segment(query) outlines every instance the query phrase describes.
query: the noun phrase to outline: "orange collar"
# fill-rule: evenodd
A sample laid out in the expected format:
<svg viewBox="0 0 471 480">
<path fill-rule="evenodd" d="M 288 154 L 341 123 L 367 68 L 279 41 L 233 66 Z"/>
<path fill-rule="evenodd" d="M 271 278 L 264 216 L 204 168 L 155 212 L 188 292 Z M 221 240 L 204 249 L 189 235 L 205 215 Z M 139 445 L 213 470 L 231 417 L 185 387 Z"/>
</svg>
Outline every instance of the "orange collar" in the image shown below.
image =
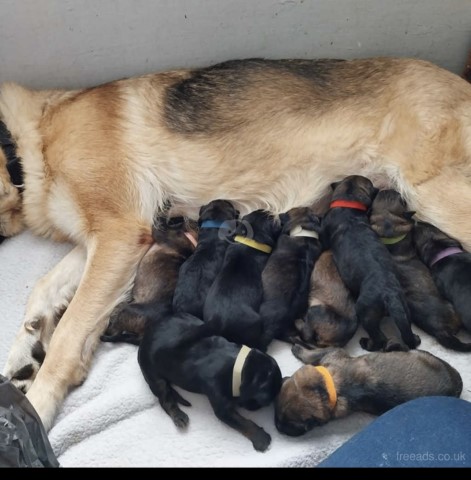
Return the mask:
<svg viewBox="0 0 471 480">
<path fill-rule="evenodd" d="M 365 211 L 369 210 L 368 209 L 368 207 L 360 202 L 355 201 L 341 200 L 335 200 L 337 201 L 333 201 L 330 205 L 330 208 L 347 208 L 360 210 Z"/>
<path fill-rule="evenodd" d="M 325 384 L 329 398 L 329 404 L 331 409 L 334 409 L 337 403 L 337 394 L 334 382 L 332 377 L 329 371 L 325 367 L 321 366 L 315 366 L 314 368 L 323 376 Z"/>
</svg>

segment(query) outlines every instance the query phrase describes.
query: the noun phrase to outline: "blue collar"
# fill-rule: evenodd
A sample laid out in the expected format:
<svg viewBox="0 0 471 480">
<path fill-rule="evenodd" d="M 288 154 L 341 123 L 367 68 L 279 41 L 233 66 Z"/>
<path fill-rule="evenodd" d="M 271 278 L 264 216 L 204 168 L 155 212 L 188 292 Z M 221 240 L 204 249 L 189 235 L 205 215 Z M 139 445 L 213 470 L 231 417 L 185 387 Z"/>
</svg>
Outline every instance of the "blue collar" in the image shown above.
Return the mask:
<svg viewBox="0 0 471 480">
<path fill-rule="evenodd" d="M 222 227 L 225 228 L 229 228 L 229 227 L 225 221 L 205 220 L 207 221 L 202 222 L 200 228 L 213 228 L 218 229 Z"/>
</svg>

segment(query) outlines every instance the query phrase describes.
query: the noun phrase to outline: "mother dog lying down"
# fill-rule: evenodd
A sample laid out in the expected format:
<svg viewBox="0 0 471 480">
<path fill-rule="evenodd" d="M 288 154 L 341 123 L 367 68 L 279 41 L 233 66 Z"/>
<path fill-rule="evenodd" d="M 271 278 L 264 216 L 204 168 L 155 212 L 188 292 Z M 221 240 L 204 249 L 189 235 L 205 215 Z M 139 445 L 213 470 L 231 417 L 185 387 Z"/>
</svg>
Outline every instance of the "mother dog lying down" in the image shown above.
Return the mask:
<svg viewBox="0 0 471 480">
<path fill-rule="evenodd" d="M 375 182 L 398 190 L 421 219 L 429 221 L 471 249 L 471 86 L 462 79 L 427 62 L 407 59 L 378 58 L 352 61 L 328 60 L 252 60 L 232 61 L 199 70 L 180 70 L 118 81 L 82 91 L 30 91 L 12 83 L 0 86 L 0 119 L 11 135 L 3 144 L 14 143 L 24 171 L 24 190 L 21 195 L 11 182 L 4 153 L 0 153 L 0 235 L 11 236 L 26 227 L 43 236 L 76 242 L 77 247 L 36 286 L 27 305 L 26 317 L 9 356 L 5 373 L 21 384 L 48 429 L 52 426 L 56 412 L 69 388 L 84 381 L 95 349 L 113 308 L 131 287 L 138 263 L 149 247 L 153 216 L 168 201 L 185 212 L 221 197 L 233 202 L 242 214 L 262 207 L 276 213 L 317 202 L 328 190 L 329 184 L 351 174 L 368 176 Z M 54 332 L 55 316 L 69 306 Z M 10 147 L 8 155 L 10 168 L 16 158 Z"/>
</svg>

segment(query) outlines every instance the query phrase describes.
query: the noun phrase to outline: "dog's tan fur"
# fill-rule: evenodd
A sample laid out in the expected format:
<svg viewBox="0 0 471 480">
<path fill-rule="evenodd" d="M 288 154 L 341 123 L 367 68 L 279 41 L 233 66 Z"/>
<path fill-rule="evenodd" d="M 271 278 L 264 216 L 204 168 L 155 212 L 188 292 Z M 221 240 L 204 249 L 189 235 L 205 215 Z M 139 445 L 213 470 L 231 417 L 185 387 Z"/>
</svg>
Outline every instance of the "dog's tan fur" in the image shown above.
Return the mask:
<svg viewBox="0 0 471 480">
<path fill-rule="evenodd" d="M 79 384 L 85 377 L 95 345 L 111 311 L 130 288 L 138 263 L 149 247 L 148 239 L 153 216 L 167 198 L 185 211 L 221 197 L 235 202 L 243 212 L 262 207 L 278 213 L 296 206 L 312 205 L 328 191 L 328 184 L 349 174 L 360 174 L 398 190 L 421 219 L 432 222 L 471 249 L 471 225 L 467 219 L 471 208 L 471 87 L 463 79 L 424 61 L 380 58 L 353 61 L 315 64 L 319 74 L 315 79 L 299 71 L 310 68 L 309 61 L 259 64 L 245 69 L 238 64 L 219 71 L 176 71 L 123 80 L 88 90 L 33 92 L 13 84 L 3 84 L 0 91 L 0 119 L 4 121 L 15 139 L 25 172 L 25 189 L 22 201 L 9 183 L 0 155 L 0 234 L 8 236 L 20 231 L 20 222 L 38 234 L 58 240 L 69 239 L 87 248 L 87 261 L 77 291 L 52 338 L 45 361 L 27 395 L 49 428 L 59 405 L 70 386 Z M 204 88 L 195 87 L 189 92 L 204 100 L 202 107 L 184 99 L 169 97 L 168 92 L 179 81 L 197 76 L 205 81 Z M 13 369 L 14 359 L 6 366 Z"/>
</svg>

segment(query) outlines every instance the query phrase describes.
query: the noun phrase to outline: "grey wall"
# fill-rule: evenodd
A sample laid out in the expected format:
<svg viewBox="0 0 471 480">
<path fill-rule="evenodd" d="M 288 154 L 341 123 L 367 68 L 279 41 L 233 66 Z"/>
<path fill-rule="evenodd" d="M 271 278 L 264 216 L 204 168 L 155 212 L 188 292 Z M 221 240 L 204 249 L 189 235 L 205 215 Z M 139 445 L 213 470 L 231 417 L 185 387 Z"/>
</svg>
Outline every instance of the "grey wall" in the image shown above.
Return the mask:
<svg viewBox="0 0 471 480">
<path fill-rule="evenodd" d="M 471 45 L 471 0 L 184 0 L 0 0 L 0 81 L 13 80 L 35 87 L 73 87 L 90 85 L 125 76 L 183 66 L 199 66 L 226 59 L 258 56 L 273 57 L 360 57 L 378 55 L 400 55 L 428 59 L 459 73 L 463 69 L 467 50 Z"/>
</svg>

